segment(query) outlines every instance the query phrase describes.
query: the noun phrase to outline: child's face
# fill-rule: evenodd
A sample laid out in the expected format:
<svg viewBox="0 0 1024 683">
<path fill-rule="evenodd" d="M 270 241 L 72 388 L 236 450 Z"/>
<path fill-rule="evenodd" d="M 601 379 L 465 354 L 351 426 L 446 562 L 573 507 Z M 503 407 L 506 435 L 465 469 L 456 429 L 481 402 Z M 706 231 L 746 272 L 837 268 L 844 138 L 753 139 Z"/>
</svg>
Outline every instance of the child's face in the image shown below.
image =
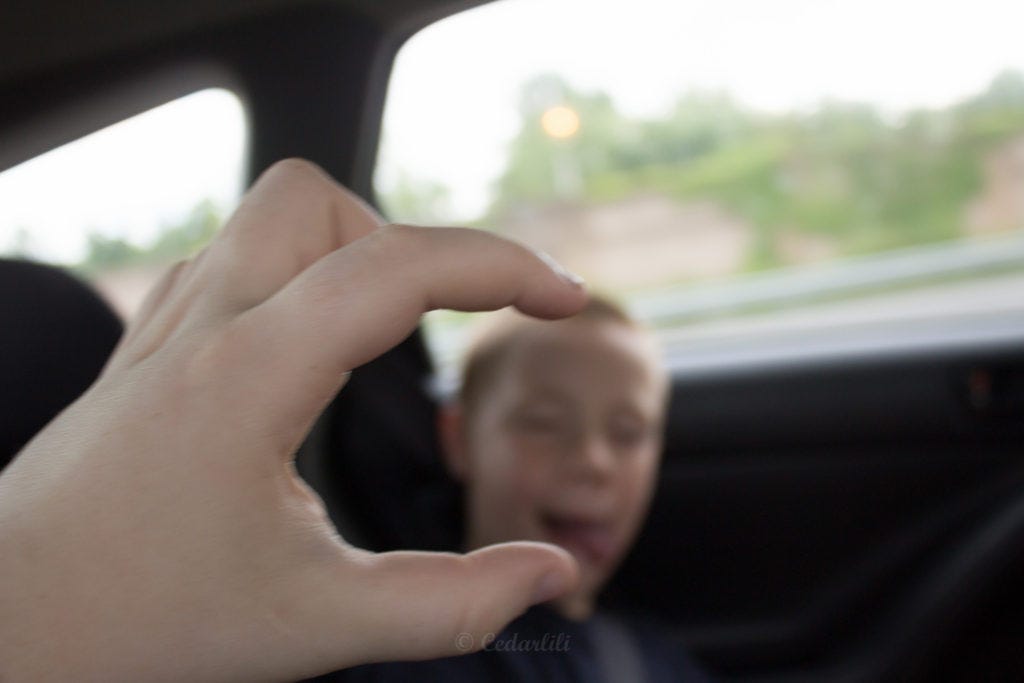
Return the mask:
<svg viewBox="0 0 1024 683">
<path fill-rule="evenodd" d="M 666 396 L 666 380 L 645 333 L 613 321 L 570 320 L 556 323 L 533 323 L 519 333 L 498 366 L 494 381 L 481 391 L 477 404 L 462 426 L 462 476 L 467 486 L 470 543 L 473 547 L 512 540 L 542 540 L 562 546 L 575 556 L 581 568 L 581 587 L 561 605 L 569 616 L 584 617 L 590 612 L 596 594 L 631 545 L 645 515 L 656 477 Z"/>
</svg>

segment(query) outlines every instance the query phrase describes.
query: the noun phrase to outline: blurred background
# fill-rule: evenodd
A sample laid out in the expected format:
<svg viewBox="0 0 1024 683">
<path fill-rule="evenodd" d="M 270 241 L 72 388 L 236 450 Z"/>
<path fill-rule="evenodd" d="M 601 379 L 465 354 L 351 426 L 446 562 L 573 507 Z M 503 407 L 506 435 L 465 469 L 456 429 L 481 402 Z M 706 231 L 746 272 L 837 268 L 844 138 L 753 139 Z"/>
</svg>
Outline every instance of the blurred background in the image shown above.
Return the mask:
<svg viewBox="0 0 1024 683">
<path fill-rule="evenodd" d="M 1017 27 L 1024 25 L 1024 10 L 1004 1 L 899 2 L 633 1 L 627 22 L 613 4 L 567 0 L 504 0 L 444 20 L 414 36 L 400 52 L 392 75 L 375 183 L 378 203 L 391 220 L 424 224 L 464 224 L 504 234 L 548 252 L 657 328 L 675 365 L 736 359 L 755 345 L 782 353 L 813 353 L 816 337 L 861 348 L 896 344 L 903 335 L 955 335 L 975 328 L 980 315 L 1024 321 L 1024 62 Z M 95 283 L 123 315 L 129 316 L 161 269 L 204 245 L 239 199 L 245 156 L 246 126 L 244 94 L 218 89 L 193 94 L 82 139 L 0 174 L 0 251 L 65 264 Z M 448 379 L 473 326 L 473 316 L 438 311 L 427 317 L 428 342 Z"/>
</svg>

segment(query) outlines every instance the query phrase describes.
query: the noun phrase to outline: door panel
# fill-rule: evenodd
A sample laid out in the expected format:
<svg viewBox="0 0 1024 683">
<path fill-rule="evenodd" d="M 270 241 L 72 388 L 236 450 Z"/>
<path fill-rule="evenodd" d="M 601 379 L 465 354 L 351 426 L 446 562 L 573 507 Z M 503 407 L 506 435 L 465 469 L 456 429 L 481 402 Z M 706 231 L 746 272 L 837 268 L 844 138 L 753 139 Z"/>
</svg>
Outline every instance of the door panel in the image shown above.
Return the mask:
<svg viewBox="0 0 1024 683">
<path fill-rule="evenodd" d="M 651 516 L 636 549 L 617 576 L 608 594 L 609 605 L 652 613 L 671 626 L 716 669 L 735 675 L 797 672 L 802 669 L 841 665 L 889 623 L 896 628 L 925 628 L 901 622 L 900 606 L 970 537 L 979 534 L 997 504 L 1024 490 L 1024 459 L 1020 458 L 1024 424 L 1024 357 L 1016 346 L 974 354 L 962 351 L 791 366 L 784 369 L 713 373 L 675 378 L 663 473 Z"/>
</svg>

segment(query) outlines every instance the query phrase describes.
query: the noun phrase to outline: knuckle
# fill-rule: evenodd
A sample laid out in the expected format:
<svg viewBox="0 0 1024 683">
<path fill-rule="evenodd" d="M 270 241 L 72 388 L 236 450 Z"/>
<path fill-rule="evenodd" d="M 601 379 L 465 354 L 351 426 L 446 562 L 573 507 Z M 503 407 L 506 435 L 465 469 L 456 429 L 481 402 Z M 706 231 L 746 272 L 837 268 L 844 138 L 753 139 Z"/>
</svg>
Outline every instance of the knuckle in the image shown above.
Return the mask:
<svg viewBox="0 0 1024 683">
<path fill-rule="evenodd" d="M 306 181 L 322 178 L 322 171 L 314 163 L 301 158 L 293 157 L 276 161 L 264 172 L 263 177 L 270 179 L 283 179 L 291 181 Z"/>
<path fill-rule="evenodd" d="M 309 207 L 317 207 L 331 211 L 336 200 L 334 183 L 320 167 L 309 161 L 299 158 L 287 158 L 274 163 L 265 173 L 268 184 L 277 185 L 289 194 L 297 204 Z"/>
<path fill-rule="evenodd" d="M 322 169 L 312 162 L 299 158 L 287 158 L 274 163 L 262 174 L 256 184 L 263 192 L 270 191 L 271 196 L 275 196 L 282 192 L 292 197 L 298 205 L 309 204 L 326 204 L 331 201 L 333 183 Z"/>
</svg>

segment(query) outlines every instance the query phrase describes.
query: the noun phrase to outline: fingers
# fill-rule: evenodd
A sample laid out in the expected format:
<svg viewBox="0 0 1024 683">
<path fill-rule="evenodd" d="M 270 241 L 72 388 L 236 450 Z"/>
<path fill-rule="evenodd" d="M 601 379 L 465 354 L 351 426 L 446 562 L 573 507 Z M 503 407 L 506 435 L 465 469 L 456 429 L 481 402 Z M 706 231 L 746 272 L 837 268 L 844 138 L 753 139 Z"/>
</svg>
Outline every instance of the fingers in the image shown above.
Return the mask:
<svg viewBox="0 0 1024 683">
<path fill-rule="evenodd" d="M 133 320 L 118 350 L 124 349 L 111 365 L 135 362 L 151 354 L 185 321 L 204 321 L 213 317 L 223 319 L 259 303 L 274 294 L 292 278 L 324 255 L 374 230 L 383 220 L 356 196 L 336 183 L 316 166 L 303 160 L 290 159 L 273 164 L 256 182 L 227 223 L 205 250 L 189 261 L 177 264 L 152 289 L 140 312 Z"/>
<path fill-rule="evenodd" d="M 551 319 L 576 313 L 584 304 L 587 296 L 580 284 L 545 258 L 520 245 L 478 230 L 387 226 L 323 258 L 270 299 L 237 320 L 244 340 L 245 354 L 234 354 L 242 372 L 260 372 L 262 386 L 274 388 L 264 397 L 271 402 L 264 414 L 285 416 L 280 429 L 296 423 L 296 410 L 310 419 L 336 391 L 345 372 L 373 358 L 407 337 L 425 311 L 441 307 L 467 311 L 492 310 L 512 305 L 528 314 Z"/>
<path fill-rule="evenodd" d="M 176 334 L 190 346 L 182 354 L 195 369 L 191 376 L 213 379 L 222 386 L 246 386 L 244 398 L 255 411 L 238 413 L 261 424 L 261 435 L 271 437 L 288 455 L 319 411 L 340 387 L 344 373 L 387 350 L 410 333 L 425 310 L 442 307 L 471 311 L 514 306 L 539 317 L 563 317 L 581 308 L 586 296 L 580 285 L 546 258 L 519 245 L 479 231 L 401 226 L 377 227 L 381 218 L 310 163 L 291 160 L 276 164 L 260 178 L 223 230 L 200 256 L 171 273 L 111 366 L 127 365 L 148 357 Z"/>
<path fill-rule="evenodd" d="M 179 261 L 169 268 L 157 281 L 149 291 L 138 311 L 128 323 L 125 330 L 103 372 L 121 366 L 139 357 L 140 353 L 130 353 L 124 350 L 128 347 L 140 347 L 138 340 L 141 336 L 152 336 L 153 319 L 159 315 L 171 293 L 178 285 L 188 266 L 188 261 Z"/>
<path fill-rule="evenodd" d="M 183 260 L 172 265 L 161 277 L 147 294 L 131 323 L 125 337 L 129 338 L 139 329 L 145 326 L 160 307 L 181 278 L 181 274 L 187 269 L 188 261 Z"/>
<path fill-rule="evenodd" d="M 204 278 L 203 285 L 215 307 L 232 312 L 242 311 L 270 297 L 294 277 L 323 256 L 376 229 L 383 221 L 371 208 L 312 163 L 294 158 L 275 163 L 259 178 L 213 244 L 207 269 L 212 277 Z"/>
<path fill-rule="evenodd" d="M 479 650 L 511 621 L 532 605 L 551 600 L 573 589 L 578 581 L 578 566 L 567 552 L 550 544 L 518 542 L 490 546 L 465 555 L 418 552 L 396 552 L 367 557 L 350 584 L 335 580 L 335 588 L 311 592 L 319 598 L 310 608 L 315 622 L 308 632 L 319 634 L 318 650 L 333 656 L 334 660 L 322 662 L 325 667 L 347 666 L 361 662 L 421 659 L 457 655 Z M 360 614 L 362 626 L 357 640 L 352 641 L 351 628 L 345 643 L 337 638 L 350 624 L 353 614 Z M 340 655 L 349 661 L 338 661 Z"/>
</svg>

